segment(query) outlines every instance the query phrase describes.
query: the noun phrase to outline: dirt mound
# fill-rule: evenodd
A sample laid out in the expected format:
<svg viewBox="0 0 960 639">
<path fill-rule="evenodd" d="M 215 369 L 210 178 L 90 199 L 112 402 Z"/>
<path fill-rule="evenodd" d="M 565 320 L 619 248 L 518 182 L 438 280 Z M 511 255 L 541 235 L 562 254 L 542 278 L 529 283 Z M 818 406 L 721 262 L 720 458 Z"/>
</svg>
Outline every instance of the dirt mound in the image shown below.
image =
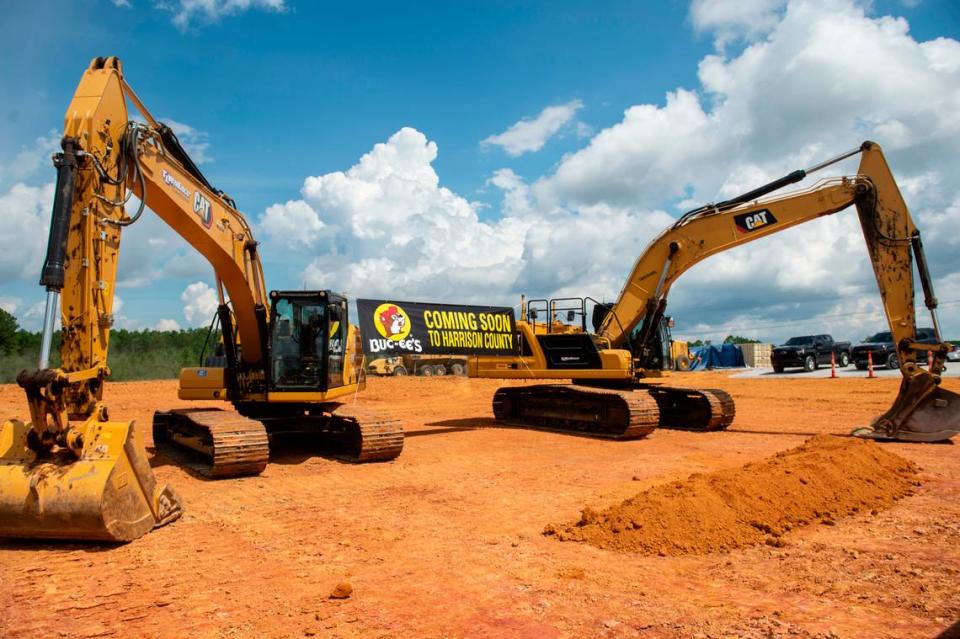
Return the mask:
<svg viewBox="0 0 960 639">
<path fill-rule="evenodd" d="M 870 441 L 818 434 L 797 448 L 777 454 L 771 458 L 735 469 L 692 475 L 688 479 L 654 487 L 602 512 L 585 509 L 579 522 L 571 525 L 548 525 L 543 533 L 567 541 L 582 541 L 605 549 L 663 555 L 696 554 L 727 550 L 760 543 L 784 546 L 783 535 L 794 528 L 815 522 L 831 525 L 841 516 L 889 507 L 894 501 L 912 493 L 917 469 L 914 464 Z"/>
</svg>

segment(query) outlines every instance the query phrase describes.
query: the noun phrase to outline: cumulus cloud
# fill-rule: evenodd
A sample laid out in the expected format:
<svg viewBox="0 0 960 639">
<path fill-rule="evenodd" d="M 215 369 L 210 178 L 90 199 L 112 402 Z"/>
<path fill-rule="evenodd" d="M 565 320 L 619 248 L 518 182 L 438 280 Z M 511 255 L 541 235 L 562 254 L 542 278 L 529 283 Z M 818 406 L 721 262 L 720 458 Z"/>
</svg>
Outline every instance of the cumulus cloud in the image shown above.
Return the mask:
<svg viewBox="0 0 960 639">
<path fill-rule="evenodd" d="M 60 150 L 60 135 L 54 131 L 50 131 L 47 135 L 36 138 L 31 146 L 23 147 L 7 165 L 0 165 L 0 187 L 9 186 L 17 182 L 31 182 L 41 176 L 48 178 L 54 173 L 51 159 L 52 155 Z"/>
<path fill-rule="evenodd" d="M 345 290 L 354 296 L 404 296 L 423 299 L 513 305 L 521 292 L 551 291 L 574 294 L 601 290 L 612 295 L 619 289 L 626 254 L 631 261 L 654 232 L 673 219 L 669 214 L 599 204 L 575 209 L 545 209 L 534 199 L 524 178 L 508 168 L 496 171 L 487 183 L 503 193 L 502 216 L 489 220 L 480 219 L 480 206 L 442 186 L 433 165 L 438 153 L 437 145 L 417 130 L 406 127 L 375 147 L 348 170 L 306 178 L 302 190 L 303 199 L 269 207 L 259 221 L 269 243 L 314 256 L 300 276 L 308 287 Z M 304 225 L 300 218 L 321 222 L 325 231 L 309 241 L 291 237 L 290 230 Z M 635 227 L 638 232 L 609 237 L 612 228 Z"/>
<path fill-rule="evenodd" d="M 0 281 L 19 279 L 39 278 L 41 265 L 44 255 L 49 224 L 49 217 L 53 202 L 54 184 L 50 183 L 42 186 L 28 186 L 22 183 L 16 183 L 6 193 L 0 194 L 0 218 L 5 226 L 0 234 Z"/>
<path fill-rule="evenodd" d="M 934 269 L 942 277 L 960 268 L 952 233 L 946 231 L 947 225 L 960 223 L 955 206 L 960 185 L 945 167 L 956 165 L 960 138 L 960 48 L 955 40 L 940 38 L 922 43 L 911 37 L 905 19 L 868 16 L 861 4 L 800 0 L 790 3 L 757 40 L 732 57 L 721 53 L 706 56 L 699 64 L 700 87 L 670 91 L 664 105 L 642 104 L 627 108 L 621 121 L 599 132 L 585 148 L 563 159 L 554 173 L 535 181 L 529 188 L 537 201 L 557 207 L 673 203 L 678 210 L 731 196 L 873 138 L 882 143 L 922 230 Z M 878 299 L 854 213 L 817 221 L 707 260 L 681 279 L 673 293 L 670 306 L 679 314 L 711 318 L 710 325 L 742 324 L 750 316 L 756 326 L 802 317 L 812 326 L 836 307 L 861 308 L 865 301 Z M 855 171 L 855 160 L 829 171 Z M 775 329 L 780 337 L 792 329 Z"/>
<path fill-rule="evenodd" d="M 43 320 L 45 309 L 45 301 L 39 301 L 31 303 L 27 303 L 17 298 L 6 297 L 0 299 L 0 307 L 14 315 L 21 329 L 31 331 L 38 331 L 42 329 Z"/>
<path fill-rule="evenodd" d="M 166 278 L 186 280 L 207 276 L 213 268 L 208 263 L 161 219 L 148 210 L 143 215 L 138 222 L 123 230 L 119 261 L 117 286 L 122 289 L 146 287 Z"/>
<path fill-rule="evenodd" d="M 347 290 L 357 295 L 420 294 L 429 290 L 434 298 L 483 300 L 507 292 L 521 265 L 522 240 L 527 224 L 512 217 L 489 223 L 479 220 L 479 206 L 443 187 L 432 165 L 438 154 L 437 145 L 416 129 L 404 128 L 367 152 L 350 170 L 305 178 L 301 200 L 271 206 L 258 222 L 271 242 L 287 248 L 298 244 L 305 254 L 315 256 L 301 275 L 308 287 Z M 295 229 L 306 227 L 309 231 L 294 238 Z"/>
<path fill-rule="evenodd" d="M 559 132 L 565 126 L 572 121 L 576 114 L 583 106 L 581 100 L 573 100 L 563 104 L 549 106 L 542 110 L 540 114 L 534 118 L 525 118 L 515 123 L 502 133 L 490 136 L 483 140 L 481 144 L 499 146 L 510 156 L 515 157 L 525 153 L 539 151 L 547 141 Z M 588 129 L 578 128 L 578 133 L 586 134 Z"/>
<path fill-rule="evenodd" d="M 12 314 L 16 314 L 15 313 L 21 302 L 19 298 L 14 297 L 0 296 L 0 309 Z"/>
<path fill-rule="evenodd" d="M 722 48 L 728 43 L 736 39 L 753 40 L 768 33 L 776 27 L 786 0 L 693 0 L 690 7 L 690 17 L 694 27 L 699 32 L 708 32 L 714 35 L 716 47 Z"/>
<path fill-rule="evenodd" d="M 268 207 L 260 220 L 260 226 L 262 230 L 287 246 L 293 248 L 310 246 L 320 238 L 326 226 L 317 213 L 309 204 L 302 200 L 292 200 L 282 204 L 275 204 Z"/>
<path fill-rule="evenodd" d="M 154 329 L 160 331 L 177 331 L 181 330 L 181 326 L 176 320 L 172 319 L 161 319 L 154 325 Z"/>
<path fill-rule="evenodd" d="M 59 149 L 59 137 L 53 131 L 44 136 L 38 137 L 31 146 L 20 149 L 8 164 L 0 165 L 0 217 L 4 224 L 3 231 L 0 235 L 0 282 L 39 277 L 48 232 L 49 216 L 53 200 L 54 182 L 50 180 L 54 173 L 50 159 L 52 154 Z"/>
<path fill-rule="evenodd" d="M 181 299 L 184 303 L 183 314 L 188 326 L 194 327 L 209 324 L 219 306 L 218 297 L 215 290 L 204 282 L 198 281 L 188 285 L 181 294 Z"/>
</svg>

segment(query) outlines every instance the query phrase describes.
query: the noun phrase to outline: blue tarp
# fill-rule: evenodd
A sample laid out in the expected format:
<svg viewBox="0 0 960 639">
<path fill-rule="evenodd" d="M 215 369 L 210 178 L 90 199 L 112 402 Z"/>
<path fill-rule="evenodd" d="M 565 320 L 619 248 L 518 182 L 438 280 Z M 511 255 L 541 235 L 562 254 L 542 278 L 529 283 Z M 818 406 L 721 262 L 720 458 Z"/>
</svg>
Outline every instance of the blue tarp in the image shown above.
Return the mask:
<svg viewBox="0 0 960 639">
<path fill-rule="evenodd" d="M 723 368 L 746 367 L 742 351 L 738 345 L 726 343 L 721 346 L 710 345 L 690 348 L 691 360 L 691 370 L 701 370 L 717 368 Z"/>
</svg>

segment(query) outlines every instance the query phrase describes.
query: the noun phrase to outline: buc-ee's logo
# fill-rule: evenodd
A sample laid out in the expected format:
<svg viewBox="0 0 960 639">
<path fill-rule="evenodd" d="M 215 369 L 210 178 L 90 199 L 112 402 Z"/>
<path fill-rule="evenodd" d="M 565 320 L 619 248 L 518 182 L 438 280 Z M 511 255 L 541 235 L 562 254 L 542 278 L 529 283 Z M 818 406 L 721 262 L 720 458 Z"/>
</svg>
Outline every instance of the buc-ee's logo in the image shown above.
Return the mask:
<svg viewBox="0 0 960 639">
<path fill-rule="evenodd" d="M 409 317 L 403 309 L 396 304 L 386 303 L 378 306 L 374 312 L 374 323 L 377 330 L 381 336 L 391 341 L 402 341 L 409 335 L 411 328 Z"/>
<path fill-rule="evenodd" d="M 399 306 L 393 303 L 385 303 L 378 306 L 373 312 L 373 323 L 378 333 L 384 339 L 372 339 L 368 341 L 373 352 L 381 352 L 390 349 L 396 349 L 414 352 L 422 352 L 422 347 L 419 340 L 409 338 L 412 326 L 408 314 Z"/>
</svg>

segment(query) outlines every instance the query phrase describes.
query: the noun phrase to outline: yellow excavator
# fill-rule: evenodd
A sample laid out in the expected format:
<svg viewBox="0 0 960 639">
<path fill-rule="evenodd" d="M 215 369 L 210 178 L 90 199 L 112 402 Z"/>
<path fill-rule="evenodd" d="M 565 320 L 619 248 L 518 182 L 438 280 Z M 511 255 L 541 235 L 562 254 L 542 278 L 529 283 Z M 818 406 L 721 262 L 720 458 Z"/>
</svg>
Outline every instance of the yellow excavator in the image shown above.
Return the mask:
<svg viewBox="0 0 960 639">
<path fill-rule="evenodd" d="M 66 114 L 62 151 L 55 156 L 57 183 L 42 281 L 47 296 L 39 370 L 22 372 L 17 379 L 26 392 L 31 421 L 9 420 L 0 425 L 0 536 L 128 541 L 179 517 L 182 503 L 170 488 L 157 485 L 134 422 L 111 420 L 102 392 L 110 373 L 107 357 L 121 233 L 148 207 L 214 267 L 220 304 L 217 315 L 222 334 L 219 361 L 181 371 L 179 398 L 193 400 L 220 400 L 232 403 L 232 410 L 205 408 L 159 411 L 152 426 L 155 444 L 189 452 L 191 467 L 212 478 L 259 474 L 268 462 L 270 436 L 280 433 L 306 433 L 334 440 L 339 454 L 355 462 L 394 459 L 403 450 L 403 431 L 397 419 L 347 403 L 364 384 L 359 329 L 349 324 L 347 299 L 330 291 L 267 291 L 253 233 L 231 198 L 208 183 L 169 128 L 154 119 L 124 79 L 118 58 L 95 58 L 83 75 Z M 48 367 L 59 297 L 61 323 L 60 368 Z M 139 198 L 139 208 L 130 216 L 125 206 L 130 193 Z M 130 121 L 126 100 L 130 100 L 145 121 Z"/>
<path fill-rule="evenodd" d="M 519 344 L 516 356 L 475 356 L 469 362 L 469 376 L 514 379 L 572 379 L 574 383 L 507 387 L 497 390 L 492 404 L 497 420 L 542 428 L 623 439 L 643 437 L 659 427 L 706 431 L 722 429 L 731 424 L 736 411 L 731 396 L 719 390 L 680 388 L 650 382 L 649 377 L 660 377 L 670 350 L 664 318 L 670 286 L 689 268 L 712 255 L 855 205 L 888 321 L 897 348 L 903 380 L 892 407 L 854 435 L 876 439 L 929 442 L 950 439 L 960 431 L 960 396 L 939 386 L 949 345 L 943 343 L 936 311 L 937 301 L 920 236 L 879 145 L 865 141 L 859 148 L 804 170 L 799 170 L 735 198 L 689 211 L 652 241 L 637 260 L 615 304 L 594 303 L 592 311 L 593 333 L 586 328 L 587 298 L 522 302 L 521 318 L 517 323 Z M 861 158 L 857 175 L 822 180 L 809 189 L 766 200 L 760 199 L 817 171 L 858 154 Z M 914 257 L 938 344 L 918 342 L 914 302 Z M 927 371 L 917 365 L 917 352 L 932 353 L 934 362 Z M 565 312 L 569 321 L 580 317 L 582 327 L 560 326 L 554 319 Z"/>
</svg>

